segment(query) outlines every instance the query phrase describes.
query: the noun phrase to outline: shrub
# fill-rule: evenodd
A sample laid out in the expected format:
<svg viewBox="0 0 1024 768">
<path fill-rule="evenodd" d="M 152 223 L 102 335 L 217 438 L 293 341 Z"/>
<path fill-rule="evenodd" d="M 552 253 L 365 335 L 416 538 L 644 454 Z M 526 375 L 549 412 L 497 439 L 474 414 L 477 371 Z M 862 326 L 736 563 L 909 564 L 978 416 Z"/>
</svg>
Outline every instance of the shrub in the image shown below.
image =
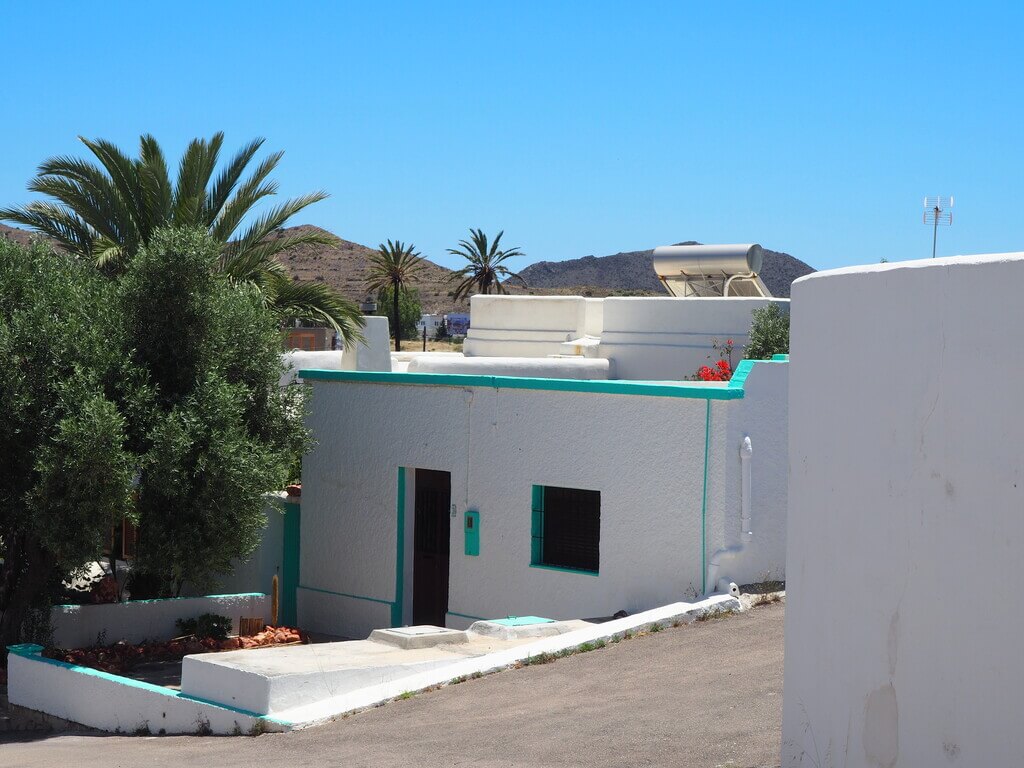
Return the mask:
<svg viewBox="0 0 1024 768">
<path fill-rule="evenodd" d="M 220 641 L 226 638 L 232 627 L 232 620 L 228 617 L 210 613 L 206 613 L 194 618 L 178 619 L 175 623 L 177 628 L 184 635 L 193 635 L 199 638 L 210 638 Z"/>
<path fill-rule="evenodd" d="M 779 304 L 774 303 L 753 311 L 748 343 L 745 349 L 745 358 L 750 359 L 769 359 L 776 354 L 789 354 L 789 329 L 790 319 L 788 310 L 783 310 Z"/>
</svg>

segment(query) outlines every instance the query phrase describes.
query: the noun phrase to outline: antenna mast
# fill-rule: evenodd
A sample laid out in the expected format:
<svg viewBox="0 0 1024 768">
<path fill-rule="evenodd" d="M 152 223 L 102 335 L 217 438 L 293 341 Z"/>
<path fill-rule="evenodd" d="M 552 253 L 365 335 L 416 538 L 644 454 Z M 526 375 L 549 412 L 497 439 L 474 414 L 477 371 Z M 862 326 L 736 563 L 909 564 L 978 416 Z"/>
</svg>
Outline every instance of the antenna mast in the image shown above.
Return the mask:
<svg viewBox="0 0 1024 768">
<path fill-rule="evenodd" d="M 952 209 L 954 202 L 953 196 L 946 197 L 942 196 L 924 197 L 924 206 L 923 223 L 933 225 L 933 247 L 932 258 L 936 257 L 937 229 L 940 224 L 948 226 L 952 224 Z"/>
</svg>

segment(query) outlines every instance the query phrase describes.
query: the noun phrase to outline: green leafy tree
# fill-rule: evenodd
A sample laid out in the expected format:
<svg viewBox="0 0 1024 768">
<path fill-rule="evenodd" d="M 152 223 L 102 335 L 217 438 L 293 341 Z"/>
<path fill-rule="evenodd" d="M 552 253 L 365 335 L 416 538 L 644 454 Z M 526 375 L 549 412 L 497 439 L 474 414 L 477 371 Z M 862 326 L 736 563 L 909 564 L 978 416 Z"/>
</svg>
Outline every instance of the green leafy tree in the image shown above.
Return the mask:
<svg viewBox="0 0 1024 768">
<path fill-rule="evenodd" d="M 136 461 L 126 448 L 128 425 L 117 402 L 137 400 L 126 391 L 130 383 L 139 381 L 128 368 L 120 349 L 121 332 L 113 286 L 90 267 L 37 244 L 27 248 L 0 238 L 0 402 L 0 632 L 0 643 L 18 643 L 34 609 L 47 610 L 63 579 L 100 557 L 113 527 L 126 517 L 134 518 L 129 494 Z"/>
<path fill-rule="evenodd" d="M 177 594 L 186 580 L 201 589 L 210 586 L 218 574 L 229 572 L 235 559 L 248 556 L 258 544 L 264 522 L 265 494 L 286 485 L 295 455 L 303 453 L 308 439 L 303 423 L 302 387 L 278 387 L 282 367 L 278 324 L 255 289 L 235 287 L 215 267 L 220 254 L 217 242 L 201 229 L 158 229 L 127 267 L 120 284 L 120 299 L 131 362 L 146 375 L 152 401 L 128 414 L 132 447 L 139 453 L 141 469 L 137 503 L 139 531 L 136 567 L 159 583 L 159 594 Z"/>
<path fill-rule="evenodd" d="M 399 293 L 399 324 L 402 340 L 416 339 L 419 333 L 417 326 L 422 314 L 422 307 L 418 290 L 411 288 Z M 393 293 L 391 288 L 385 288 L 378 293 L 378 305 L 382 307 L 390 307 L 393 313 Z M 394 317 L 390 321 L 392 337 L 394 335 Z"/>
<path fill-rule="evenodd" d="M 769 359 L 776 354 L 789 354 L 789 340 L 790 318 L 788 309 L 784 310 L 776 303 L 772 303 L 753 311 L 748 343 L 745 348 L 745 358 L 750 359 Z"/>
<path fill-rule="evenodd" d="M 457 248 L 448 249 L 448 253 L 467 259 L 467 266 L 452 273 L 449 278 L 452 282 L 459 281 L 452 295 L 457 300 L 465 299 L 475 293 L 490 294 L 493 288 L 495 293 L 505 293 L 504 282 L 510 279 L 516 279 L 525 286 L 525 281 L 518 275 L 510 271 L 504 264 L 507 259 L 526 255 L 517 247 L 503 250 L 499 248 L 503 234 L 501 230 L 491 243 L 488 237 L 481 229 L 470 229 L 471 236 L 469 240 L 460 240 Z"/>
<path fill-rule="evenodd" d="M 117 274 L 127 269 L 133 256 L 150 241 L 156 231 L 167 226 L 204 229 L 218 246 L 215 267 L 234 283 L 254 287 L 281 321 L 296 319 L 327 323 L 339 331 L 347 343 L 358 339 L 361 322 L 358 307 L 324 284 L 293 282 L 278 258 L 281 253 L 301 244 L 331 244 L 334 239 L 321 232 L 306 231 L 284 237 L 280 232 L 289 218 L 328 195 L 321 190 L 288 200 L 256 215 L 256 205 L 277 193 L 278 184 L 269 178 L 284 154 L 276 151 L 259 162 L 247 178 L 246 171 L 265 141 L 261 137 L 247 143 L 218 171 L 224 136 L 220 131 L 208 139 L 195 139 L 187 146 L 173 181 L 163 151 L 154 136 L 141 136 L 138 158 L 131 158 L 109 141 L 80 138 L 97 162 L 61 155 L 42 162 L 28 190 L 50 198 L 0 210 L 0 218 L 18 223 L 53 238 L 68 252 L 93 261 L 108 273 Z"/>
<path fill-rule="evenodd" d="M 408 291 L 410 283 L 415 280 L 424 267 L 423 260 L 413 244 L 405 244 L 400 241 L 387 240 L 386 244 L 380 244 L 377 251 L 368 258 L 370 262 L 367 285 L 371 291 L 377 291 L 379 298 L 383 292 L 392 305 L 390 314 L 392 331 L 395 341 L 395 350 L 400 352 L 402 332 L 401 297 Z"/>
</svg>

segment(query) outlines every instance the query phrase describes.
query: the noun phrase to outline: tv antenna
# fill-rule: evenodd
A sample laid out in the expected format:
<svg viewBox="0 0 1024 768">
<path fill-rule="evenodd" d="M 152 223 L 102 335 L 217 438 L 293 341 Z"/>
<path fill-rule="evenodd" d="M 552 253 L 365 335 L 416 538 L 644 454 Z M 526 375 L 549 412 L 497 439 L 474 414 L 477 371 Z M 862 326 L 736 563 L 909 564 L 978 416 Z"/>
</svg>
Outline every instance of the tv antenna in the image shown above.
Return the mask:
<svg viewBox="0 0 1024 768">
<path fill-rule="evenodd" d="M 933 249 L 932 258 L 936 257 L 937 229 L 940 224 L 948 226 L 952 224 L 952 209 L 954 202 L 953 196 L 935 196 L 924 198 L 924 206 L 923 223 L 933 225 Z"/>
</svg>

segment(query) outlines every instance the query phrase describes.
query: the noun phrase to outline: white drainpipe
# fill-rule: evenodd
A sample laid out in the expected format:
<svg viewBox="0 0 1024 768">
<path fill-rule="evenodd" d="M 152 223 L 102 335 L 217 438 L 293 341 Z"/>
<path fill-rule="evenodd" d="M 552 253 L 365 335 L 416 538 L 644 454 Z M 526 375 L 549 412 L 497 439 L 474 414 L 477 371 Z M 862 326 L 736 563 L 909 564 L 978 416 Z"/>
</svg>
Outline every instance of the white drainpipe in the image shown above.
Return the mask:
<svg viewBox="0 0 1024 768">
<path fill-rule="evenodd" d="M 752 446 L 750 438 L 745 436 L 739 449 L 741 464 L 741 490 L 740 541 L 716 551 L 709 560 L 706 584 L 710 591 L 725 592 L 738 595 L 738 587 L 726 577 L 721 576 L 722 573 L 728 574 L 730 568 L 724 567 L 734 563 L 740 554 L 745 551 L 746 543 L 753 535 L 751 509 L 751 468 Z"/>
</svg>

